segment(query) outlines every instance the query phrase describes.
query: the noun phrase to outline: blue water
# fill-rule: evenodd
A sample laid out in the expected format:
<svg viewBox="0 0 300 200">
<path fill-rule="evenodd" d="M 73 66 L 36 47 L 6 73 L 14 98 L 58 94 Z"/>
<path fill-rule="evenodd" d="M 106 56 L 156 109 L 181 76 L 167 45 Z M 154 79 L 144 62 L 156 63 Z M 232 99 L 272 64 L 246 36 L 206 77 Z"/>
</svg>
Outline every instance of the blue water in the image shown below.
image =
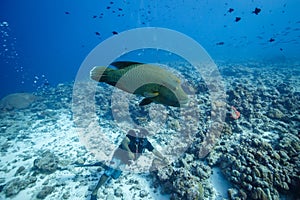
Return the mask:
<svg viewBox="0 0 300 200">
<path fill-rule="evenodd" d="M 204 188 L 204 197 L 229 198 L 229 187 L 232 195 L 241 195 L 234 188 L 243 189 L 249 197 L 260 196 L 248 188 L 263 187 L 265 193 L 286 199 L 293 199 L 299 187 L 299 123 L 300 27 L 300 0 L 97 0 L 0 0 L 0 122 L 0 198 L 34 199 L 41 190 L 41 184 L 52 185 L 56 189 L 47 199 L 70 198 L 89 199 L 100 175 L 99 169 L 84 169 L 77 171 L 72 168 L 64 170 L 64 166 L 78 161 L 88 164 L 99 161 L 99 157 L 95 156 L 90 144 L 95 143 L 102 149 L 105 142 L 97 125 L 101 126 L 111 142 L 118 143 L 126 129 L 140 125 L 147 125 L 154 134 L 150 140 L 167 153 L 177 149 L 177 144 L 183 142 L 180 138 L 179 129 L 186 131 L 184 124 L 193 132 L 191 146 L 184 153 L 183 158 L 176 158 L 171 167 L 177 172 L 167 176 L 168 182 L 149 184 L 157 178 L 165 179 L 164 174 L 147 177 L 149 185 L 143 188 L 154 199 L 162 199 L 158 186 L 166 190 L 165 199 L 171 195 L 192 196 L 193 191 L 202 189 L 191 180 L 198 177 Z M 178 108 L 164 107 L 137 107 L 142 97 L 124 99 L 123 92 L 114 94 L 113 87 L 92 81 L 95 91 L 79 81 L 89 78 L 89 70 L 99 63 L 94 61 L 108 60 L 120 49 L 124 50 L 116 60 L 165 64 L 183 80 L 183 87 L 193 101 L 194 114 L 185 108 L 180 114 Z M 131 199 L 142 191 L 130 188 L 137 179 L 126 173 L 100 194 L 100 199 L 106 197 L 120 188 L 125 192 L 124 199 Z M 56 172 L 48 176 L 39 173 L 34 164 L 44 150 L 49 150 L 60 159 L 61 163 Z M 205 56 L 197 54 L 186 40 L 174 40 L 172 45 L 167 42 L 182 35 L 175 34 L 170 37 L 163 36 L 165 30 L 181 33 L 199 43 L 215 62 L 204 62 Z M 159 27 L 152 34 L 131 36 L 132 45 L 117 42 L 125 34 L 136 28 Z M 268 187 L 261 181 L 257 183 L 259 167 L 277 176 L 279 172 L 284 182 L 279 184 L 270 180 Z M 155 46 L 167 44 L 182 54 L 168 52 L 167 48 L 137 49 L 131 47 L 154 40 Z M 7 95 L 20 92 L 35 93 L 33 100 L 23 107 L 24 95 L 10 95 L 13 99 L 1 99 Z M 253 162 L 255 158 L 256 172 L 253 176 L 240 179 L 248 184 L 239 184 L 238 174 L 247 175 Z M 195 63 L 200 60 L 201 65 L 194 69 L 185 55 L 195 58 Z M 90 132 L 98 134 L 86 142 L 79 138 Z M 105 49 L 97 48 L 109 40 L 113 42 Z M 31 178 L 36 184 L 23 186 L 23 182 Z M 224 122 L 225 126 L 214 126 L 213 120 Z M 118 99 L 131 101 L 128 110 L 123 110 L 127 103 Z M 207 159 L 208 147 L 216 147 Z M 21 191 L 10 194 L 16 184 Z M 213 131 L 217 132 L 215 140 L 209 137 Z M 201 140 L 209 141 L 207 151 Z M 145 177 L 137 175 L 142 180 L 139 185 L 144 186 Z M 217 99 L 211 98 L 221 88 Z M 73 129 L 75 125 L 86 130 Z M 187 113 L 187 117 L 176 117 Z M 202 163 L 202 156 L 208 162 Z M 169 180 L 174 185 L 170 189 Z M 235 165 L 234 170 L 227 167 Z M 129 46 L 134 50 L 128 51 Z M 164 145 L 171 146 L 164 149 Z M 59 183 L 61 179 L 65 185 Z"/>
<path fill-rule="evenodd" d="M 172 29 L 186 34 L 201 44 L 214 60 L 237 61 L 257 60 L 263 62 L 285 62 L 289 60 L 297 60 L 300 49 L 300 14 L 299 16 L 300 0 L 270 0 L 266 1 L 260 0 L 245 1 L 223 0 L 168 0 L 164 1 L 152 0 L 147 1 L 133 0 L 91 0 L 87 1 L 71 0 L 47 0 L 43 1 L 35 0 L 2 0 L 0 4 L 0 21 L 2 25 L 0 29 L 0 62 L 1 68 L 0 79 L 1 83 L 0 98 L 10 93 L 25 91 L 34 91 L 38 88 L 49 84 L 54 86 L 62 82 L 70 82 L 74 80 L 78 69 L 86 56 L 96 45 L 117 33 L 139 27 L 160 27 Z M 262 9 L 257 14 L 253 13 L 255 8 Z"/>
</svg>

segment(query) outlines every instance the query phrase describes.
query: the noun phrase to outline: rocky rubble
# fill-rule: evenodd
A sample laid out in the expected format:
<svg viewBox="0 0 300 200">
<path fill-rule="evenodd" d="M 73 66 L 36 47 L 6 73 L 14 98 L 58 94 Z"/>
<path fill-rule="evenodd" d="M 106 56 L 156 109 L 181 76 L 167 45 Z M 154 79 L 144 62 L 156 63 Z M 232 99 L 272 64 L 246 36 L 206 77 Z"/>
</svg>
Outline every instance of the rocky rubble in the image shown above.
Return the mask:
<svg viewBox="0 0 300 200">
<path fill-rule="evenodd" d="M 58 168 L 58 164 L 59 160 L 54 154 L 49 151 L 45 151 L 47 152 L 43 152 L 40 157 L 34 160 L 33 167 L 35 171 L 42 173 L 47 173 L 49 174 L 55 172 Z"/>
<path fill-rule="evenodd" d="M 204 165 L 201 161 L 197 161 L 192 154 L 185 154 L 183 158 L 181 158 L 177 161 L 170 165 L 156 172 L 156 171 L 153 172 L 157 179 L 157 184 L 163 185 L 163 192 L 171 195 L 171 199 L 177 200 L 182 199 L 206 199 L 211 197 L 211 193 L 212 189 L 208 182 L 208 178 L 210 177 L 211 172 L 211 168 L 206 165 Z"/>
<path fill-rule="evenodd" d="M 43 173 L 47 174 L 54 173 L 58 168 L 58 160 L 56 156 L 52 153 L 50 151 L 46 151 L 41 154 L 40 157 L 35 159 L 33 163 L 33 165 L 31 169 L 27 169 L 23 166 L 21 166 L 17 169 L 15 173 L 14 178 L 7 182 L 2 186 L 6 197 L 13 197 L 18 194 L 21 190 L 24 190 L 29 187 L 34 187 L 39 177 L 38 175 L 39 173 Z M 54 188 L 53 186 L 49 186 L 45 185 L 37 195 L 38 200 L 39 199 L 43 199 L 52 192 L 53 192 Z"/>
</svg>

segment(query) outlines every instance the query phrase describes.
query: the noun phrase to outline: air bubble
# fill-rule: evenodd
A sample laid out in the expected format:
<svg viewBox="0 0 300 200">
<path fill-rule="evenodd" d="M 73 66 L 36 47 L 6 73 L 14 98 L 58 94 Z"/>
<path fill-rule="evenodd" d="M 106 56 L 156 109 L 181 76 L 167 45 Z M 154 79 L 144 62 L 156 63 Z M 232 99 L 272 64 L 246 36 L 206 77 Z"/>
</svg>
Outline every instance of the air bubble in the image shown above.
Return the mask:
<svg viewBox="0 0 300 200">
<path fill-rule="evenodd" d="M 8 22 L 2 22 L 0 25 L 1 26 L 7 27 L 8 26 Z"/>
</svg>

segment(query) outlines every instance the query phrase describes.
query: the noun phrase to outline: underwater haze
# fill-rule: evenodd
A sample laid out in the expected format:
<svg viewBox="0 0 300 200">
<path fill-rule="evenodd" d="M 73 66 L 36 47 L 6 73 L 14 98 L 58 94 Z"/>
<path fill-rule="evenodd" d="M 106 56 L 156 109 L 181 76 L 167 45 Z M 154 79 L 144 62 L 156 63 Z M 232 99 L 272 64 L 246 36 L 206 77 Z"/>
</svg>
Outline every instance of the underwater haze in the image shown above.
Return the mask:
<svg viewBox="0 0 300 200">
<path fill-rule="evenodd" d="M 1 29 L 1 85 L 5 85 L 2 89 L 0 95 L 2 97 L 12 92 L 23 91 L 33 91 L 44 84 L 55 85 L 59 83 L 73 80 L 81 63 L 90 51 L 102 41 L 117 33 L 139 27 L 162 27 L 172 29 L 183 33 L 191 37 L 202 45 L 206 49 L 213 59 L 230 61 L 249 60 L 277 62 L 284 62 L 289 59 L 297 60 L 300 47 L 299 43 L 300 21 L 298 11 L 300 2 L 296 0 L 257 1 L 259 0 L 237 1 L 200 0 L 196 1 L 117 1 L 91 0 L 87 2 L 66 0 L 40 1 L 2 0 L 0 9 Z M 253 13 L 256 8 L 261 10 L 257 13 Z"/>
<path fill-rule="evenodd" d="M 32 200 L 41 199 L 51 200 L 62 199 L 79 200 L 112 199 L 183 200 L 187 199 L 204 200 L 242 199 L 275 200 L 296 200 L 300 199 L 300 40 L 300 0 L 85 0 L 0 0 L 0 7 L 0 176 L 0 199 Z M 115 152 L 120 149 L 127 155 L 115 161 Z M 144 130 L 148 131 L 146 135 L 147 141 L 140 135 Z M 108 177 L 107 183 L 99 184 L 104 176 Z M 122 167 L 114 165 L 122 163 L 126 157 L 127 161 Z M 133 131 L 138 135 L 127 135 Z"/>
</svg>

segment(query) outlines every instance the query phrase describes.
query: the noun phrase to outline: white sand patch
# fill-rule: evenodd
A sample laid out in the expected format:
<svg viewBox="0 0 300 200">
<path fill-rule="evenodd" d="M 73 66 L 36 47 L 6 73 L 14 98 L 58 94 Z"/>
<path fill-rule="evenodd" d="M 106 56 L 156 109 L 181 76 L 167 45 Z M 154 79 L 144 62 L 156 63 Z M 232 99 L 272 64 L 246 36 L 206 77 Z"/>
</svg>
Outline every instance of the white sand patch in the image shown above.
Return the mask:
<svg viewBox="0 0 300 200">
<path fill-rule="evenodd" d="M 146 174 L 141 174 L 143 175 L 138 174 L 124 173 L 116 180 L 112 179 L 110 180 L 103 186 L 99 189 L 98 194 L 99 199 L 105 199 L 111 195 L 109 194 L 114 194 L 116 189 L 117 190 L 121 190 L 122 194 L 122 196 L 118 199 L 131 200 L 145 200 L 143 199 L 152 200 L 166 200 L 170 199 L 170 195 L 162 195 L 159 188 L 154 188 L 152 185 L 152 179 Z"/>
<path fill-rule="evenodd" d="M 80 142 L 69 111 L 64 109 L 56 111 L 59 119 L 36 120 L 30 123 L 31 119 L 37 113 L 26 112 L 26 114 L 19 115 L 9 123 L 14 123 L 14 120 L 23 121 L 23 125 L 22 129 L 18 131 L 14 140 L 8 141 L 11 145 L 7 148 L 7 152 L 2 152 L 0 159 L 0 178 L 4 179 L 6 183 L 11 180 L 19 177 L 22 181 L 29 176 L 33 176 L 33 162 L 43 152 L 48 150 L 56 155 L 60 161 L 59 165 L 60 169 L 51 174 L 36 174 L 37 181 L 30 185 L 16 195 L 8 198 L 16 200 L 32 200 L 37 199 L 36 196 L 45 185 L 55 187 L 54 191 L 44 199 L 49 200 L 65 199 L 80 200 L 90 199 L 91 191 L 96 185 L 100 176 L 102 173 L 97 171 L 98 167 L 76 167 L 71 164 L 80 159 L 87 161 L 85 163 L 93 163 L 97 162 L 94 156 L 89 153 Z M 120 180 L 112 180 L 109 184 L 112 191 L 119 186 L 124 192 L 123 199 L 127 200 L 136 199 L 170 199 L 166 196 L 161 195 L 159 189 L 151 187 L 151 178 L 144 175 L 132 174 L 128 174 L 121 175 Z M 120 137 L 116 131 L 111 129 L 107 129 L 107 133 L 113 139 Z M 15 176 L 16 171 L 21 166 L 25 167 L 26 174 Z M 118 199 L 114 195 L 114 191 L 106 194 L 102 193 L 102 199 L 106 199 L 112 194 L 114 199 Z M 3 192 L 0 192 L 0 199 L 8 199 Z M 7 141 L 2 140 L 1 144 Z M 127 184 L 129 182 L 134 184 Z"/>
<path fill-rule="evenodd" d="M 226 199 L 230 198 L 228 196 L 228 192 L 227 192 L 230 187 L 231 189 L 231 184 L 225 177 L 222 173 L 220 168 L 216 167 L 215 167 L 213 168 L 212 169 L 213 173 L 210 178 L 211 183 L 215 190 L 216 195 L 215 199 L 217 200 Z"/>
</svg>

